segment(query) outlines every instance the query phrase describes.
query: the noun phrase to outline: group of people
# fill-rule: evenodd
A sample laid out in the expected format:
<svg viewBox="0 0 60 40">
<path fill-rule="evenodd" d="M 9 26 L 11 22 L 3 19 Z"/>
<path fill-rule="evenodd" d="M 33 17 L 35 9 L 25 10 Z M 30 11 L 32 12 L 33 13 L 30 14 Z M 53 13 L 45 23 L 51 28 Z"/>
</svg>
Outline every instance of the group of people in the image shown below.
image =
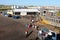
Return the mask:
<svg viewBox="0 0 60 40">
<path fill-rule="evenodd" d="M 32 19 L 30 24 L 26 24 L 27 29 L 25 31 L 26 37 L 28 34 L 28 32 L 30 28 L 38 29 L 37 28 L 37 26 L 32 23 L 34 23 L 34 19 L 33 21 Z"/>
</svg>

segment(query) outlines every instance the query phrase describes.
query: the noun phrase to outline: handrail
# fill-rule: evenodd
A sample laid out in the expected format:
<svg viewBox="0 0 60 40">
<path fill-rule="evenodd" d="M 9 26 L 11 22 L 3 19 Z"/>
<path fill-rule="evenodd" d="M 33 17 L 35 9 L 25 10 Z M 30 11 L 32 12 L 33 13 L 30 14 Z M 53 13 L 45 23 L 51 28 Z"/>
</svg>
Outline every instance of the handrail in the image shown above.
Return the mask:
<svg viewBox="0 0 60 40">
<path fill-rule="evenodd" d="M 55 26 L 60 27 L 60 19 L 56 18 L 46 17 L 44 17 L 43 21 L 44 19 L 51 22 L 50 25 L 51 25 Z"/>
</svg>

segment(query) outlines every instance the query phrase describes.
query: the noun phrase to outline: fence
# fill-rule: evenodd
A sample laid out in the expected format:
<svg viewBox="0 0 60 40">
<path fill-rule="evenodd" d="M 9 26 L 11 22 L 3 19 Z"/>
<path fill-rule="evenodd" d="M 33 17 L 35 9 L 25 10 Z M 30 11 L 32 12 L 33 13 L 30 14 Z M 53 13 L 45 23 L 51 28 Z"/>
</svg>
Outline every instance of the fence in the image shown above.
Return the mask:
<svg viewBox="0 0 60 40">
<path fill-rule="evenodd" d="M 51 25 L 55 26 L 60 27 L 60 19 L 48 17 L 44 17 L 45 20 L 50 21 L 50 25 Z"/>
</svg>

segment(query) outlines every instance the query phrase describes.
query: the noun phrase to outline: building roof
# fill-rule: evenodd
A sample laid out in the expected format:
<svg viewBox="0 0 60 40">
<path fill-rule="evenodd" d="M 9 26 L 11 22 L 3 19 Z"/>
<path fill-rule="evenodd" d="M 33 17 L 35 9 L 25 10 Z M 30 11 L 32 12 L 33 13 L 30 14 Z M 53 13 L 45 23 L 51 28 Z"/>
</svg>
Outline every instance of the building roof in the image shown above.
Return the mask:
<svg viewBox="0 0 60 40">
<path fill-rule="evenodd" d="M 38 9 L 15 9 L 12 11 L 17 12 L 39 12 Z"/>
</svg>

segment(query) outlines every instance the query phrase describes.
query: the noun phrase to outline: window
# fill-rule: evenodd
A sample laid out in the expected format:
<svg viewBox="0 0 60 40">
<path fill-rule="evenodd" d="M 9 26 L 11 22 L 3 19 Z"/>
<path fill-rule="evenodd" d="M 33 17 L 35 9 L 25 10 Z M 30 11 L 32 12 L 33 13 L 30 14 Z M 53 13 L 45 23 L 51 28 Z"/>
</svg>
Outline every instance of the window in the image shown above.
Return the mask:
<svg viewBox="0 0 60 40">
<path fill-rule="evenodd" d="M 59 22 L 60 24 L 60 19 Z"/>
<path fill-rule="evenodd" d="M 56 20 L 56 23 L 58 23 L 58 20 Z"/>
<path fill-rule="evenodd" d="M 38 13 L 36 12 L 27 12 L 27 15 L 36 15 Z"/>
<path fill-rule="evenodd" d="M 46 13 L 46 11 L 43 12 Z"/>
<path fill-rule="evenodd" d="M 43 16 L 46 16 L 46 11 L 43 11 Z"/>
<path fill-rule="evenodd" d="M 54 16 L 54 14 L 55 13 L 51 12 L 51 16 Z"/>
<path fill-rule="evenodd" d="M 14 14 L 16 15 L 20 15 L 20 12 L 15 12 Z"/>
</svg>

